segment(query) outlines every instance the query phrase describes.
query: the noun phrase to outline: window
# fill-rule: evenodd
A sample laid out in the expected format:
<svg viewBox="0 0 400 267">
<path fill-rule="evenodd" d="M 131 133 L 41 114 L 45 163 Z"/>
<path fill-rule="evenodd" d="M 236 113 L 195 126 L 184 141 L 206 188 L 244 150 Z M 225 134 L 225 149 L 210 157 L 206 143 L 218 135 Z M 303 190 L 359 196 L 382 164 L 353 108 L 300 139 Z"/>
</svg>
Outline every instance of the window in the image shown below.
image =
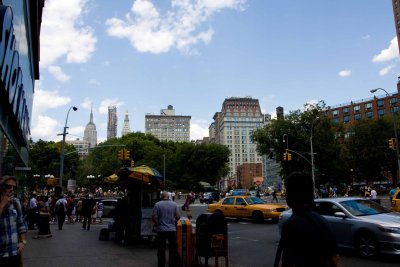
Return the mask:
<svg viewBox="0 0 400 267">
<path fill-rule="evenodd" d="M 224 205 L 233 205 L 234 203 L 234 198 L 226 198 L 223 202 Z"/>
<path fill-rule="evenodd" d="M 371 110 L 372 108 L 372 103 L 366 103 L 364 106 L 366 110 Z"/>
<path fill-rule="evenodd" d="M 344 123 L 348 123 L 350 121 L 350 117 L 348 115 L 343 117 L 343 121 Z"/>
<path fill-rule="evenodd" d="M 360 112 L 360 106 L 358 105 L 354 106 L 353 109 L 354 113 L 356 113 Z"/>
<path fill-rule="evenodd" d="M 333 117 L 337 117 L 339 114 L 339 110 L 333 110 L 332 113 Z"/>
<path fill-rule="evenodd" d="M 398 113 L 398 106 L 394 106 L 390 108 L 391 113 Z"/>
<path fill-rule="evenodd" d="M 337 117 L 338 118 L 333 118 L 333 122 L 338 123 L 339 122 L 339 118 Z"/>
<path fill-rule="evenodd" d="M 355 122 L 356 121 L 361 120 L 361 114 L 355 114 L 354 117 Z"/>
<path fill-rule="evenodd" d="M 385 109 L 379 109 L 378 112 L 378 117 L 383 117 L 385 114 Z"/>
<path fill-rule="evenodd" d="M 391 105 L 399 103 L 398 102 L 398 100 L 396 96 L 395 98 L 391 98 L 390 101 L 390 103 Z"/>
<path fill-rule="evenodd" d="M 365 115 L 367 119 L 369 119 L 373 118 L 373 112 L 371 111 L 367 112 L 366 111 Z"/>
<path fill-rule="evenodd" d="M 377 103 L 377 107 L 384 107 L 384 100 L 380 99 L 381 100 L 377 100 L 376 105 Z"/>
<path fill-rule="evenodd" d="M 243 205 L 245 202 L 243 198 L 238 197 L 237 199 L 236 197 L 236 205 Z"/>
<path fill-rule="evenodd" d="M 350 108 L 346 107 L 344 108 L 343 109 L 343 114 L 348 114 L 349 113 L 349 109 Z"/>
</svg>

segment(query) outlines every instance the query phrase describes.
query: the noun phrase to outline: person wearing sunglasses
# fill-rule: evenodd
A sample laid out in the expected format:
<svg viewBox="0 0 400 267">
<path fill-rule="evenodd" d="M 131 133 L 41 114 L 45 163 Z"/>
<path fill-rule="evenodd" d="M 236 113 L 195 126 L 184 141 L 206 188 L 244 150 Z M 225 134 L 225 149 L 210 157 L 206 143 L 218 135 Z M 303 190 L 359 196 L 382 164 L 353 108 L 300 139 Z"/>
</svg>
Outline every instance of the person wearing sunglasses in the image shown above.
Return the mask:
<svg viewBox="0 0 400 267">
<path fill-rule="evenodd" d="M 17 182 L 15 177 L 11 176 L 3 176 L 0 180 L 0 266 L 17 267 L 21 266 L 22 260 L 22 254 L 25 248 L 26 242 L 26 234 L 27 230 L 23 220 L 23 215 L 20 202 L 14 197 L 17 187 Z"/>
</svg>

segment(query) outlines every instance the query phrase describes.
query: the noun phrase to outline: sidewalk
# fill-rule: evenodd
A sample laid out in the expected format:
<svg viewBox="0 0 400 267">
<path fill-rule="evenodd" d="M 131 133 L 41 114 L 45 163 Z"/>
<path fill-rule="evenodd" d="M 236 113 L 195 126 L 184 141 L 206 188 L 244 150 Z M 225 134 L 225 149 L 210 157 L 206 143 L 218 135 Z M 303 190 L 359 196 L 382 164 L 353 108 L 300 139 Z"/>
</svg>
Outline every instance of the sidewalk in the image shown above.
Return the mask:
<svg viewBox="0 0 400 267">
<path fill-rule="evenodd" d="M 64 224 L 63 230 L 59 231 L 56 224 L 50 225 L 51 230 L 53 237 L 45 239 L 33 239 L 32 237 L 36 235 L 37 230 L 28 231 L 27 238 L 28 243 L 24 255 L 24 267 L 71 267 L 79 267 L 138 266 L 157 266 L 157 252 L 153 244 L 149 243 L 130 245 L 119 244 L 111 240 L 107 241 L 101 241 L 98 239 L 100 229 L 107 227 L 107 221 L 102 224 L 97 224 L 91 225 L 91 231 L 82 230 L 82 223 L 70 224 Z"/>
</svg>

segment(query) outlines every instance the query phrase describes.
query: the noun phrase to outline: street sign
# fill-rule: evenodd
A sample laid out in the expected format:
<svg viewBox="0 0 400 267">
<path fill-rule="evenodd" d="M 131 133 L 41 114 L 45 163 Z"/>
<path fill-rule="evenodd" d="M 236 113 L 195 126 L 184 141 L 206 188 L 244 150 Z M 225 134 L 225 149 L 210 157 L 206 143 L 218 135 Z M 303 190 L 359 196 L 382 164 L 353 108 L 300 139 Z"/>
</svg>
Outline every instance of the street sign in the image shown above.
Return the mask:
<svg viewBox="0 0 400 267">
<path fill-rule="evenodd" d="M 257 186 L 261 185 L 261 181 L 260 180 L 256 180 L 255 183 Z"/>
</svg>

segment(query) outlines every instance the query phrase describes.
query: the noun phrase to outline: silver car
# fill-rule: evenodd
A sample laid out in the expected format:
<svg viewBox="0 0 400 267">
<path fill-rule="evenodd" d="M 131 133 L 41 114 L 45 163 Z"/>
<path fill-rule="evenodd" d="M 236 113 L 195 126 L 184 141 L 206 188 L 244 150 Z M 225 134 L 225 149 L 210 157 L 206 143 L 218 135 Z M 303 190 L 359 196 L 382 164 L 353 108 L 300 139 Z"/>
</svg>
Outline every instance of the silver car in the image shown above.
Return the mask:
<svg viewBox="0 0 400 267">
<path fill-rule="evenodd" d="M 336 237 L 337 242 L 340 247 L 356 249 L 362 255 L 368 257 L 373 257 L 380 253 L 387 254 L 395 254 L 400 255 L 400 213 L 392 212 L 373 201 L 362 198 L 347 197 L 345 198 L 330 198 L 316 199 L 316 211 L 328 220 Z M 279 222 L 279 230 L 281 231 L 282 225 L 292 214 L 292 209 L 282 213 Z"/>
</svg>

